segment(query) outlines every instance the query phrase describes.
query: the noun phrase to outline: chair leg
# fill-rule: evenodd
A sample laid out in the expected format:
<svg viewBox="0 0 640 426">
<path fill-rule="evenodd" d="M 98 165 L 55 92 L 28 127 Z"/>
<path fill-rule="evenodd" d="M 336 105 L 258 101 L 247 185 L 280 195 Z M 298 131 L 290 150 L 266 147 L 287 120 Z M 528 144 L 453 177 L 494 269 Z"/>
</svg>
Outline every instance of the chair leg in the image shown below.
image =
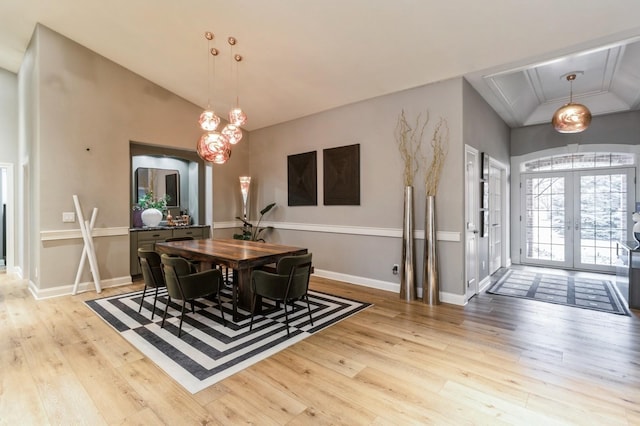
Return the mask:
<svg viewBox="0 0 640 426">
<path fill-rule="evenodd" d="M 306 293 L 305 296 L 307 304 L 310 320 L 312 327 L 313 325 L 313 321 L 311 313 L 310 305 L 308 296 Z"/>
<path fill-rule="evenodd" d="M 165 309 L 161 325 L 161 328 L 165 327 L 164 326 L 165 321 L 166 317 L 169 307 L 169 306 L 171 302 L 171 298 L 172 297 L 168 296 L 167 303 L 165 307 Z"/>
<path fill-rule="evenodd" d="M 186 306 L 186 302 L 184 299 L 183 302 L 181 312 L 179 327 L 178 335 L 179 339 L 181 335 L 181 328 L 183 323 L 185 307 Z"/>
<path fill-rule="evenodd" d="M 287 337 L 291 336 L 290 335 L 289 326 L 288 314 L 287 309 L 287 301 L 284 301 L 283 305 L 284 307 L 285 316 L 285 320 L 287 331 Z"/>
<path fill-rule="evenodd" d="M 151 320 L 153 320 L 155 312 L 157 299 L 158 293 L 159 288 L 157 287 L 156 286 L 155 292 L 153 306 Z"/>
<path fill-rule="evenodd" d="M 191 303 L 191 307 L 192 313 L 195 313 L 194 305 L 194 301 L 192 299 Z"/>
<path fill-rule="evenodd" d="M 251 313 L 250 328 L 250 332 L 252 329 L 254 317 L 254 310 L 256 302 L 257 296 L 255 292 L 253 295 L 251 309 Z"/>
<path fill-rule="evenodd" d="M 223 326 L 226 327 L 226 320 L 225 320 L 223 307 L 221 302 L 220 293 L 220 288 L 217 294 L 217 295 L 219 307 L 220 310 L 223 323 Z"/>
<path fill-rule="evenodd" d="M 142 296 L 140 304 L 139 311 L 138 310 L 139 314 L 141 311 L 145 296 L 147 287 L 145 283 L 145 287 L 144 287 Z"/>
</svg>

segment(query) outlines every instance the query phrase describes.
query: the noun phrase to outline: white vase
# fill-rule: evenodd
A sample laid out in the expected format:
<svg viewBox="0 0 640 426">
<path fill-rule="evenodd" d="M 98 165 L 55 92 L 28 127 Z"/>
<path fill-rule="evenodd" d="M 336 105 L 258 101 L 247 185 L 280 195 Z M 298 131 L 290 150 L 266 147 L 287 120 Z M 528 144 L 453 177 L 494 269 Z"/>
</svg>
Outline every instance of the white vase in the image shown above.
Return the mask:
<svg viewBox="0 0 640 426">
<path fill-rule="evenodd" d="M 154 227 L 158 226 L 161 221 L 163 217 L 163 213 L 159 210 L 154 208 L 148 208 L 143 211 L 141 216 L 143 224 L 148 227 Z"/>
</svg>

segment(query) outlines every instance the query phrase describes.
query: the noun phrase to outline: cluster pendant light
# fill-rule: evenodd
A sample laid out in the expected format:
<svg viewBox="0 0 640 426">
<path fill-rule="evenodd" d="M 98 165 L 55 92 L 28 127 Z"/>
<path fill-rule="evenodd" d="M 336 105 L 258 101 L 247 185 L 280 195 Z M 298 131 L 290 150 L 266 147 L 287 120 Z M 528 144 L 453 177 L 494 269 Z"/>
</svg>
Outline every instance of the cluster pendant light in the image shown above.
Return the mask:
<svg viewBox="0 0 640 426">
<path fill-rule="evenodd" d="M 219 133 L 217 130 L 221 120 L 210 106 L 211 82 L 208 84 L 209 94 L 207 107 L 201 114 L 198 121 L 201 128 L 205 132 L 198 141 L 197 146 L 197 154 L 205 161 L 217 164 L 224 164 L 231 157 L 231 145 L 235 145 L 241 140 L 243 135 L 240 127 L 245 124 L 247 119 L 246 115 L 238 105 L 238 101 L 237 86 L 238 82 L 237 75 L 237 64 L 243 59 L 241 55 L 233 54 L 233 48 L 238 41 L 233 37 L 228 37 L 228 43 L 231 47 L 232 66 L 236 64 L 235 86 L 236 92 L 236 106 L 230 110 L 228 118 L 228 123 Z M 218 56 L 219 52 L 216 48 L 210 48 L 208 42 L 208 50 L 209 74 L 211 74 L 211 67 L 212 57 Z M 212 32 L 205 32 L 205 37 L 210 43 L 214 36 Z"/>
<path fill-rule="evenodd" d="M 577 76 L 581 72 L 573 72 L 564 76 L 570 83 L 570 96 L 569 103 L 563 106 L 556 111 L 552 118 L 552 123 L 556 131 L 563 133 L 578 133 L 587 129 L 590 124 L 592 117 L 591 113 L 587 107 L 581 104 L 573 103 L 572 98 L 572 85 Z"/>
</svg>

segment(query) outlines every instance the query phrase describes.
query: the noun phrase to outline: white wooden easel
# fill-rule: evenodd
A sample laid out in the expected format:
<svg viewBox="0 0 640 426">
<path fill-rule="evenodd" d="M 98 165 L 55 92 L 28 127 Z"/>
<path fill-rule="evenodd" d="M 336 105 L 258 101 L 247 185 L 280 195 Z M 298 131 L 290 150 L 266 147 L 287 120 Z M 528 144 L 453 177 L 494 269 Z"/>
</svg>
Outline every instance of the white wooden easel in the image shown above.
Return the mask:
<svg viewBox="0 0 640 426">
<path fill-rule="evenodd" d="M 84 243 L 83 249 L 74 285 L 72 293 L 74 295 L 77 293 L 78 287 L 83 269 L 85 264 L 85 258 L 89 259 L 89 263 L 91 272 L 97 293 L 101 293 L 101 282 L 95 250 L 93 242 L 93 230 L 98 211 L 97 207 L 93 209 L 90 221 L 85 221 L 78 197 L 77 195 L 73 195 L 73 199 Z"/>
</svg>

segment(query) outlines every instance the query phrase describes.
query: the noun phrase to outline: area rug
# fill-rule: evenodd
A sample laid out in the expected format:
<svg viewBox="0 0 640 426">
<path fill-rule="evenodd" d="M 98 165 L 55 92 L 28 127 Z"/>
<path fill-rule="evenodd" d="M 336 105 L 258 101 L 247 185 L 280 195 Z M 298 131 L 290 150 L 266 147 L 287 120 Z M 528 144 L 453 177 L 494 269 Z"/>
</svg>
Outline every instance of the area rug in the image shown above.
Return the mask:
<svg viewBox="0 0 640 426">
<path fill-rule="evenodd" d="M 630 315 L 626 303 L 613 283 L 610 280 L 548 274 L 508 269 L 504 274 L 486 293 L 517 297 L 577 307 L 623 315 Z"/>
<path fill-rule="evenodd" d="M 238 322 L 232 322 L 231 296 L 226 290 L 221 300 L 225 310 L 226 327 L 222 324 L 217 302 L 201 298 L 196 302 L 195 313 L 189 313 L 184 320 L 181 338 L 177 338 L 180 310 L 180 305 L 172 302 L 169 308 L 164 329 L 160 325 L 167 300 L 166 288 L 159 293 L 154 319 L 150 320 L 153 298 L 148 293 L 144 300 L 142 311 L 138 313 L 142 291 L 108 297 L 85 302 L 92 310 L 126 339 L 191 393 L 195 393 L 332 325 L 370 306 L 370 304 L 309 290 L 309 298 L 312 314 L 313 326 L 310 322 L 306 303 L 296 302 L 294 312 L 289 314 L 290 337 L 287 334 L 283 309 L 269 309 L 269 302 L 265 301 L 267 314 L 254 317 L 253 331 L 249 331 L 250 313 L 239 308 L 242 319 Z"/>
</svg>

